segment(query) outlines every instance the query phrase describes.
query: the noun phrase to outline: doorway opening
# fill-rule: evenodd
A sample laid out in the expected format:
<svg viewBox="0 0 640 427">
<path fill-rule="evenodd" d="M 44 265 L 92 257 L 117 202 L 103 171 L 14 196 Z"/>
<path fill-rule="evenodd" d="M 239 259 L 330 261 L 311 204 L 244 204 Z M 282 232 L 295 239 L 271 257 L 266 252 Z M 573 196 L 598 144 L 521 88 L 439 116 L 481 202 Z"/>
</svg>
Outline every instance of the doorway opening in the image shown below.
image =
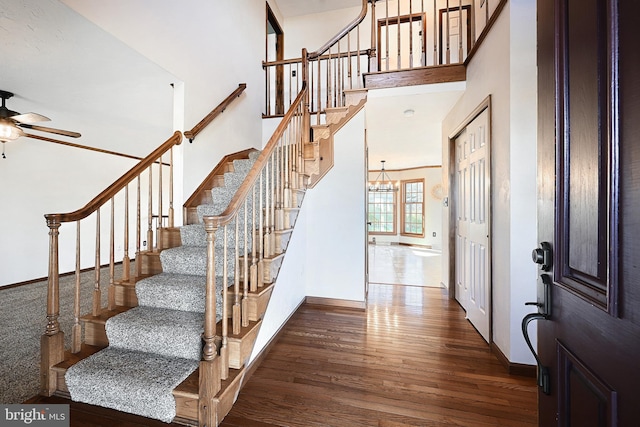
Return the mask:
<svg viewBox="0 0 640 427">
<path fill-rule="evenodd" d="M 266 3 L 266 44 L 265 61 L 271 62 L 276 61 L 280 61 L 284 59 L 284 32 L 268 3 Z M 274 88 L 272 92 L 267 94 L 268 100 L 273 101 L 270 105 L 275 105 L 275 114 L 282 115 L 285 113 L 284 98 L 284 65 L 277 65 L 275 70 L 275 74 L 269 75 L 267 85 L 268 88 Z"/>
</svg>

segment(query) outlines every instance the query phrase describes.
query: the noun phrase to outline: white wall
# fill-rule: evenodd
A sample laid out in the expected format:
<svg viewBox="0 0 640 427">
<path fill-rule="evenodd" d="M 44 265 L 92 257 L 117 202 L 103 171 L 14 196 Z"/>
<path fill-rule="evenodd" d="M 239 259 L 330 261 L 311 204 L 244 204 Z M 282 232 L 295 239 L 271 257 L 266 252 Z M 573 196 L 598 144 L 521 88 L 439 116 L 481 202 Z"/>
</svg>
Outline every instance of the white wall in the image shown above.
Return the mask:
<svg viewBox="0 0 640 427">
<path fill-rule="evenodd" d="M 247 89 L 240 99 L 233 104 L 191 144 L 183 144 L 185 173 L 184 178 L 184 194 L 187 198 L 223 155 L 251 147 L 259 148 L 261 144 L 261 112 L 264 99 L 264 76 L 261 66 L 265 53 L 265 29 L 266 9 L 263 2 L 252 0 L 217 1 L 185 0 L 178 2 L 167 0 L 150 2 L 146 0 L 114 0 L 107 2 L 96 0 L 64 0 L 64 2 L 151 60 L 178 77 L 184 84 L 185 126 L 189 129 L 236 88 L 239 83 L 247 83 Z"/>
<path fill-rule="evenodd" d="M 512 0 L 510 8 L 510 58 L 511 148 L 511 207 L 512 229 L 510 246 L 511 250 L 510 274 L 511 280 L 511 343 L 510 360 L 533 362 L 530 350 L 525 347 L 519 322 L 526 314 L 535 310 L 523 304 L 528 301 L 536 301 L 536 278 L 538 267 L 531 260 L 531 251 L 538 246 L 537 239 L 537 81 L 536 54 L 536 7 L 526 0 Z M 534 346 L 536 345 L 536 328 L 532 325 L 530 332 Z"/>
<path fill-rule="evenodd" d="M 374 236 L 377 242 L 392 243 L 400 243 L 422 245 L 429 246 L 434 249 L 442 249 L 442 199 L 435 198 L 432 194 L 432 189 L 437 185 L 442 185 L 442 168 L 439 166 L 396 171 L 392 170 L 387 171 L 389 178 L 395 182 L 399 182 L 403 180 L 418 179 L 424 179 L 424 210 L 425 219 L 424 228 L 425 236 L 421 238 L 404 236 L 401 235 L 401 191 L 397 192 L 396 235 L 369 234 L 368 240 L 371 241 Z M 378 176 L 380 171 L 369 171 L 369 180 L 374 181 Z M 434 238 L 433 232 L 437 233 Z"/>
<path fill-rule="evenodd" d="M 304 201 L 307 209 L 307 227 L 305 231 L 307 239 L 306 295 L 311 296 L 339 299 L 363 302 L 365 281 L 364 260 L 366 245 L 365 220 L 365 205 L 364 112 L 360 111 L 334 137 L 334 166 L 322 180 L 313 189 L 308 191 Z"/>
<path fill-rule="evenodd" d="M 250 359 L 251 362 L 263 349 L 307 296 L 364 302 L 364 257 L 365 253 L 364 200 L 365 177 L 364 162 L 364 112 L 360 112 L 336 134 L 334 141 L 335 165 L 315 187 L 307 191 L 282 265 Z M 338 241 L 330 236 L 340 236 Z"/>
<path fill-rule="evenodd" d="M 281 267 L 266 311 L 249 362 L 253 361 L 259 354 L 304 300 L 306 293 L 306 280 L 309 263 L 313 261 L 308 260 L 307 243 L 308 239 L 306 231 L 308 222 L 307 218 L 310 208 L 305 197 L 300 211 Z"/>
<path fill-rule="evenodd" d="M 0 89 L 14 92 L 15 96 L 8 101 L 8 107 L 19 112 L 36 112 L 53 119 L 43 125 L 80 132 L 82 137 L 71 142 L 143 157 L 172 135 L 173 92 L 170 85 L 176 77 L 86 20 L 57 0 L 28 0 L 22 1 L 0 0 L 0 8 L 5 19 L 0 20 L 0 55 L 6 59 L 0 69 Z M 80 208 L 135 164 L 134 160 L 59 145 L 27 138 L 22 138 L 6 144 L 6 159 L 0 159 L 0 197 L 2 208 L 0 215 L 0 266 L 0 286 L 16 283 L 46 276 L 48 261 L 48 230 L 44 217 L 46 213 L 69 212 Z M 61 253 L 61 262 L 67 271 L 73 268 L 74 249 L 69 253 Z M 94 237 L 85 229 L 82 247 L 93 252 Z M 61 229 L 61 239 L 68 237 L 75 240 L 75 230 Z"/>
<path fill-rule="evenodd" d="M 23 96 L 8 105 L 19 111 L 36 111 L 54 119 L 50 126 L 80 131 L 83 135 L 81 143 L 143 157 L 167 139 L 181 122 L 189 129 L 239 85 L 247 82 L 247 91 L 192 143 L 183 143 L 176 151 L 174 158 L 177 162 L 175 202 L 177 222 L 181 223 L 181 205 L 224 154 L 262 145 L 261 111 L 265 89 L 261 62 L 264 58 L 265 4 L 256 0 L 236 0 L 232 2 L 181 1 L 115 0 L 108 3 L 96 0 L 55 0 L 15 2 L 0 0 L 4 14 L 11 18 L 0 22 L 0 29 L 4 34 L 0 52 L 16 60 L 3 65 L 0 76 L 4 88 Z M 6 237 L 0 247 L 3 263 L 13 266 L 0 271 L 0 286 L 46 276 L 48 240 L 43 214 L 54 212 L 68 212 L 79 208 L 134 165 L 135 161 L 49 145 L 38 141 L 21 141 L 8 148 L 7 156 L 17 163 L 0 170 L 0 180 L 14 184 L 1 189 L 3 204 L 18 208 L 4 215 L 0 231 Z M 171 82 L 177 87 L 175 100 Z M 83 244 L 83 251 L 93 249 Z"/>
<path fill-rule="evenodd" d="M 487 96 L 491 94 L 492 110 L 491 134 L 492 178 L 492 287 L 493 341 L 513 363 L 533 363 L 533 359 L 527 349 L 519 329 L 524 312 L 524 302 L 536 299 L 536 282 L 535 267 L 530 260 L 530 252 L 535 246 L 536 221 L 535 212 L 536 201 L 535 174 L 536 167 L 535 144 L 536 114 L 535 91 L 536 82 L 535 67 L 535 6 L 523 1 L 513 1 L 508 3 L 467 69 L 467 91 L 443 122 L 443 158 L 447 159 L 453 154 L 446 139 Z M 443 239 L 443 272 L 449 272 L 449 240 Z M 454 224 L 449 224 L 449 208 L 443 208 L 443 234 L 453 230 Z M 448 193 L 449 163 L 443 164 L 443 183 Z M 446 286 L 453 286 L 445 273 L 443 280 Z"/>
</svg>

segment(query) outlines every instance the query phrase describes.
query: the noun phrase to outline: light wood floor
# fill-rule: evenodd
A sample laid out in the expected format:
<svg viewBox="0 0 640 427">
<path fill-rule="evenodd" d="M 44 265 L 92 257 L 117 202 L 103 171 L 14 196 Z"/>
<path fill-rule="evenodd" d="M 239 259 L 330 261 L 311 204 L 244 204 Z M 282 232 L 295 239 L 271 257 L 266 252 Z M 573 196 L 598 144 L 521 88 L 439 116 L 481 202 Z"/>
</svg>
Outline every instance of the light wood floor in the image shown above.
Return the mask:
<svg viewBox="0 0 640 427">
<path fill-rule="evenodd" d="M 368 263 L 369 283 L 442 287 L 441 267 L 442 259 L 441 252 L 434 250 L 418 247 L 401 245 L 369 244 L 368 249 L 369 258 Z"/>
<path fill-rule="evenodd" d="M 338 427 L 353 426 L 402 427 L 407 426 L 537 426 L 537 392 L 534 378 L 509 376 L 480 336 L 464 318 L 464 313 L 457 303 L 446 298 L 444 289 L 424 287 L 381 285 L 371 284 L 369 295 L 369 305 L 366 312 L 307 305 L 301 307 L 284 329 L 278 341 L 242 390 L 236 403 L 221 425 L 225 427 L 245 426 L 334 426 Z"/>
</svg>

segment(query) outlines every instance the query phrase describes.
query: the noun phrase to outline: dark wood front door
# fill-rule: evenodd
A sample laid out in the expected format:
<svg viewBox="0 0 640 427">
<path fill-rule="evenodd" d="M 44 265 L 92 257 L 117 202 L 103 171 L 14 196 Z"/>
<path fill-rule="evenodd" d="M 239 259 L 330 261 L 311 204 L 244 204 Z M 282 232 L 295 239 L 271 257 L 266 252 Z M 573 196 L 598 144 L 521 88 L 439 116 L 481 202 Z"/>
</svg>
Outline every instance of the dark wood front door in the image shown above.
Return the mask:
<svg viewBox="0 0 640 427">
<path fill-rule="evenodd" d="M 543 299 L 543 277 L 550 283 L 551 302 L 549 318 L 538 322 L 538 349 L 541 363 L 549 369 L 549 390 L 539 392 L 539 426 L 640 426 L 640 57 L 638 43 L 640 39 L 640 0 L 538 0 L 538 120 L 538 144 L 539 240 L 550 243 L 553 256 L 552 267 L 540 270 L 538 303 Z"/>
</svg>

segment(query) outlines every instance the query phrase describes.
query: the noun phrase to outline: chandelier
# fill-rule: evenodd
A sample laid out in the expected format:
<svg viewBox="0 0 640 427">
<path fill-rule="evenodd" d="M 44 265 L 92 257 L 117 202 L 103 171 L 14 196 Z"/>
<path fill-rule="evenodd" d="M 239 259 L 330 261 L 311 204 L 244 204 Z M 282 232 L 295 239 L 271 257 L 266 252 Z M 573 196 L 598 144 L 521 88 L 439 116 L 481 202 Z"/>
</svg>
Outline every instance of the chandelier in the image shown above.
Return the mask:
<svg viewBox="0 0 640 427">
<path fill-rule="evenodd" d="M 375 181 L 369 183 L 369 191 L 376 192 L 389 192 L 398 191 L 399 189 L 398 184 L 394 185 L 394 184 L 388 175 L 385 170 L 385 160 L 382 160 L 381 163 L 382 164 L 380 173 L 378 175 Z"/>
</svg>

